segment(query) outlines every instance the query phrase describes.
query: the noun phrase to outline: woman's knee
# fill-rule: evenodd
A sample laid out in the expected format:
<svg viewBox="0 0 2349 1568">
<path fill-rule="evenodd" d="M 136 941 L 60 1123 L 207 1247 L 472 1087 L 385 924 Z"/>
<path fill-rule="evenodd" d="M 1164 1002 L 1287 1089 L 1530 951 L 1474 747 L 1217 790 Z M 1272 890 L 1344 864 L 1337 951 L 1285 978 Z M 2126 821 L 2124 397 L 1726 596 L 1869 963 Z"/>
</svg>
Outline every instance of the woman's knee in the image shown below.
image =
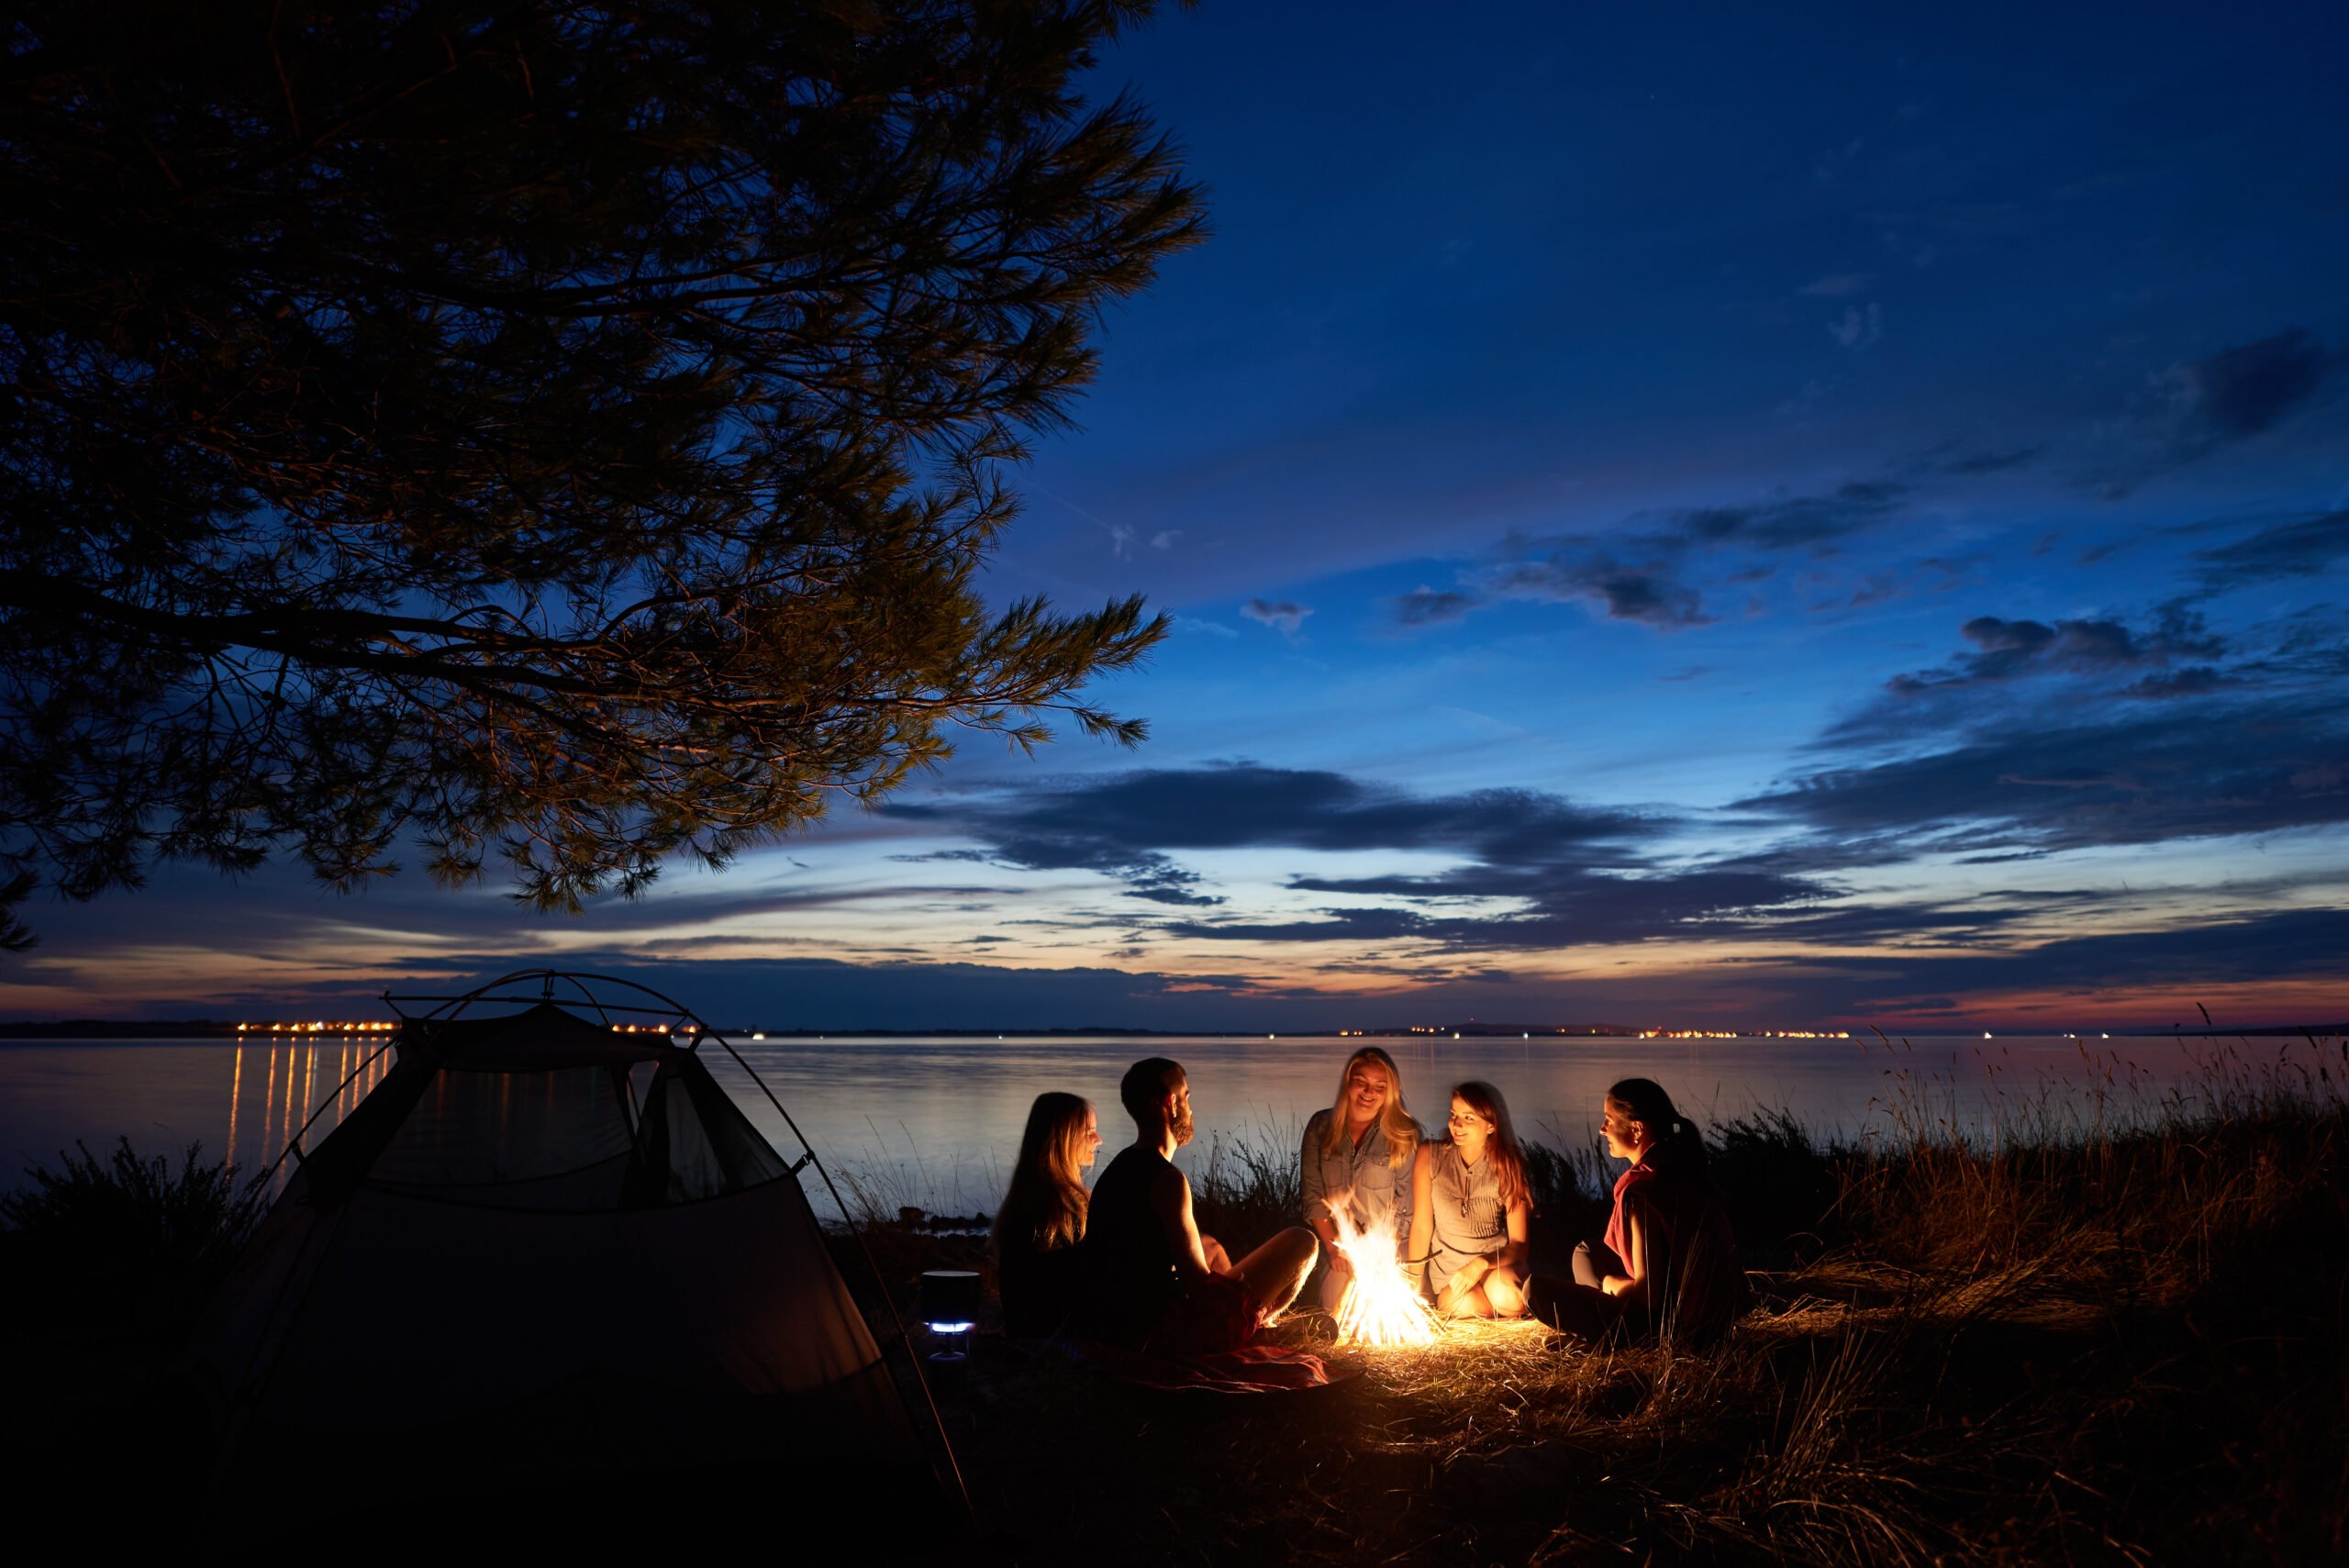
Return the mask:
<svg viewBox="0 0 2349 1568">
<path fill-rule="evenodd" d="M 1576 1244 L 1572 1254 L 1572 1277 L 1576 1284 L 1594 1289 L 1600 1287 L 1603 1273 L 1592 1245 L 1587 1240 Z"/>
<path fill-rule="evenodd" d="M 1527 1294 L 1523 1283 L 1512 1270 L 1499 1269 L 1486 1275 L 1483 1288 L 1495 1315 L 1503 1318 L 1523 1317 L 1528 1308 Z"/>
<path fill-rule="evenodd" d="M 1274 1255 L 1285 1264 L 1302 1272 L 1310 1270 L 1319 1260 L 1321 1250 L 1320 1240 L 1309 1229 L 1300 1226 L 1289 1227 L 1276 1235 L 1270 1245 L 1275 1250 Z"/>
<path fill-rule="evenodd" d="M 1476 1286 L 1456 1293 L 1450 1293 L 1439 1297 L 1438 1307 L 1440 1312 L 1454 1318 L 1487 1318 L 1493 1316 L 1493 1308 L 1482 1286 Z"/>
</svg>

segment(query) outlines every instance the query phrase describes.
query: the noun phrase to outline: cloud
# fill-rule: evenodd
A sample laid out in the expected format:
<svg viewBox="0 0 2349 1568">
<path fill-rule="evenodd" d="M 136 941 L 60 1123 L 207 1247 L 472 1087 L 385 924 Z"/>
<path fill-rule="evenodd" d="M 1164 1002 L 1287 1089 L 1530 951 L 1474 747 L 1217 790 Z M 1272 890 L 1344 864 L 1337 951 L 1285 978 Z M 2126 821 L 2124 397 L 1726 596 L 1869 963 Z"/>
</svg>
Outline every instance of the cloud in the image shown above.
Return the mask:
<svg viewBox="0 0 2349 1568">
<path fill-rule="evenodd" d="M 2202 581 L 2214 589 L 2224 589 L 2269 579 L 2321 574 L 2349 553 L 2349 509 L 2334 509 L 2270 524 L 2231 544 L 2197 552 Z"/>
<path fill-rule="evenodd" d="M 1950 459 L 1942 464 L 1943 471 L 1954 474 L 1974 476 L 2006 472 L 2026 466 L 2047 450 L 2043 444 L 2004 450 L 1978 451 Z"/>
<path fill-rule="evenodd" d="M 2222 673 L 2211 666 L 2199 665 L 2178 670 L 2173 673 L 2150 675 L 2124 689 L 2121 695 L 2140 699 L 2165 700 L 2205 695 L 2228 686 L 2241 684 L 2239 677 Z"/>
<path fill-rule="evenodd" d="M 1862 351 L 1880 341 L 1883 335 L 1883 314 L 1881 306 L 1872 302 L 1864 307 L 1856 305 L 1847 307 L 1841 317 L 1828 324 L 1827 331 L 1841 348 L 1853 351 Z"/>
<path fill-rule="evenodd" d="M 1664 557 L 1629 563 L 1585 540 L 1563 543 L 1542 560 L 1519 562 L 1493 570 L 1486 577 L 1487 587 L 1497 596 L 1560 602 L 1580 599 L 1598 603 L 1609 618 L 1639 622 L 1668 630 L 1710 624 L 1697 589 L 1675 579 L 1678 562 Z"/>
<path fill-rule="evenodd" d="M 1310 607 L 1287 600 L 1270 601 L 1261 598 L 1250 598 L 1240 611 L 1247 618 L 1279 630 L 1285 635 L 1293 637 L 1297 634 L 1303 619 L 1314 613 Z"/>
<path fill-rule="evenodd" d="M 2276 429 L 2314 401 L 2349 359 L 2349 355 L 2329 350 L 2305 328 L 2295 327 L 2264 339 L 2229 348 L 2202 360 L 2178 361 L 2147 377 L 2151 404 L 2132 413 L 2123 431 L 2138 450 L 2091 477 L 2110 499 L 2124 495 L 2137 484 L 2200 459 L 2220 449 Z"/>
<path fill-rule="evenodd" d="M 2179 606 L 2166 606 L 2155 628 L 2141 636 L 2116 620 L 2082 618 L 2051 624 L 1983 615 L 1963 624 L 1960 633 L 1979 651 L 1941 670 L 1894 676 L 1887 686 L 1897 696 L 1911 697 L 2042 674 L 2134 670 L 2167 664 L 2176 657 L 2211 659 L 2225 651 L 2224 640 L 2208 632 L 2199 617 Z"/>
<path fill-rule="evenodd" d="M 1771 918 L 1827 897 L 1827 889 L 1807 878 L 1733 864 L 1684 869 L 1609 868 L 1565 860 L 1553 862 L 1488 858 L 1452 870 L 1431 873 L 1330 879 L 1291 878 L 1290 887 L 1353 897 L 1375 896 L 1431 901 L 1438 910 L 1464 900 L 1512 900 L 1518 906 L 1498 914 L 1419 913 L 1394 935 L 1409 935 L 1460 949 L 1546 949 L 1637 942 L 1666 937 L 1747 934 L 1764 929 Z M 1298 923 L 1275 939 L 1260 929 L 1259 940 L 1319 940 L 1315 923 Z M 1230 934 L 1232 928 L 1201 927 L 1200 934 Z"/>
<path fill-rule="evenodd" d="M 1905 482 L 1875 480 L 1849 482 L 1830 492 L 1745 503 L 1636 514 L 1639 531 L 1610 537 L 1579 534 L 1536 538 L 1512 535 L 1500 548 L 1505 560 L 1477 573 L 1477 585 L 1488 597 L 1588 602 L 1609 618 L 1638 622 L 1664 629 L 1681 629 L 1712 623 L 1697 580 L 1705 561 L 1722 553 L 1807 550 L 1815 555 L 1831 553 L 1845 538 L 1890 524 L 1903 513 L 1913 493 Z M 1754 583 L 1771 576 L 1776 567 L 1766 563 L 1725 573 L 1720 582 Z"/>
<path fill-rule="evenodd" d="M 1331 880 L 1292 876 L 1290 888 L 1348 895 L 1354 905 L 1293 922 L 1188 920 L 1161 929 L 1195 938 L 1326 940 L 1343 934 L 1419 937 L 1458 946 L 1531 946 L 1637 940 L 1689 922 L 1811 899 L 1819 891 L 1795 875 L 1730 868 L 1663 871 L 1646 864 L 1641 845 L 1671 826 L 1664 819 L 1523 790 L 1488 790 L 1452 795 L 1416 795 L 1328 772 L 1276 769 L 1241 762 L 1206 768 L 1140 772 L 1031 790 L 1000 799 L 883 808 L 889 813 L 955 824 L 987 844 L 991 859 L 1033 869 L 1086 868 L 1125 881 L 1132 896 L 1194 906 L 1213 901 L 1172 857 L 1184 850 L 1284 849 L 1330 852 L 1403 851 L 1455 855 L 1463 863 L 1446 872 Z M 1434 905 L 1436 913 L 1363 907 L 1365 896 Z M 1462 901 L 1495 899 L 1519 906 L 1499 915 L 1461 913 Z"/>
<path fill-rule="evenodd" d="M 1161 929 L 1168 935 L 1195 939 L 1288 942 L 1348 941 L 1356 942 L 1386 940 L 1422 936 L 1431 923 L 1427 917 L 1412 911 L 1374 907 L 1323 909 L 1315 920 L 1271 923 L 1241 921 L 1223 923 L 1178 922 Z"/>
<path fill-rule="evenodd" d="M 1182 537 L 1185 530 L 1179 529 L 1165 529 L 1153 534 L 1149 542 L 1153 550 L 1163 551 L 1172 550 L 1176 541 Z"/>
<path fill-rule="evenodd" d="M 1391 601 L 1394 617 L 1398 625 L 1412 627 L 1449 624 L 1458 621 L 1484 602 L 1482 595 L 1460 591 L 1436 591 L 1423 585 L 1410 593 L 1397 596 Z"/>
<path fill-rule="evenodd" d="M 1178 634 L 1208 636 L 1224 639 L 1236 639 L 1240 634 L 1236 629 L 1219 622 L 1185 616 L 1174 616 L 1170 623 L 1173 630 Z"/>
<path fill-rule="evenodd" d="M 2337 705 L 2317 695 L 2205 704 L 2188 724 L 2165 714 L 2070 725 L 2025 722 L 1994 728 L 1924 755 L 1820 769 L 1734 805 L 1813 829 L 1821 854 L 2038 853 L 2349 823 L 2349 731 Z"/>
<path fill-rule="evenodd" d="M 990 844 L 996 859 L 1041 869 L 1115 868 L 1169 851 L 1278 847 L 1332 851 L 1381 849 L 1435 850 L 1552 856 L 1565 849 L 1648 837 L 1660 826 L 1648 817 L 1620 810 L 1580 806 L 1556 796 L 1523 790 L 1487 790 L 1454 795 L 1419 796 L 1327 771 L 1279 769 L 1240 762 L 1200 768 L 1145 770 L 1022 789 L 1016 796 L 952 805 L 888 805 L 882 813 L 936 821 L 955 819 Z"/>
<path fill-rule="evenodd" d="M 1360 853 L 1385 851 L 1450 854 L 1461 862 L 1443 870 L 1353 877 L 1289 876 L 1289 889 L 1338 895 L 1349 902 L 1292 920 L 1189 918 L 1159 926 L 1161 932 L 1197 940 L 1312 942 L 1412 939 L 1460 949 L 1530 949 L 1746 929 L 1825 897 L 1826 890 L 1798 871 L 1757 864 L 1656 865 L 1643 846 L 1672 825 L 1666 820 L 1521 790 L 1489 790 L 1454 795 L 1414 795 L 1331 773 L 1276 769 L 1243 762 L 1210 768 L 1140 772 L 956 806 L 888 807 L 911 816 L 955 817 L 1003 862 L 1041 869 L 1085 867 L 1126 880 L 1136 897 L 1198 904 L 1197 879 L 1173 862 L 1182 850 L 1284 849 Z"/>
<path fill-rule="evenodd" d="M 2266 431 L 2310 399 L 2340 363 L 2304 328 L 2296 327 L 2265 339 L 2225 350 L 2206 359 L 2177 363 L 2155 377 L 2155 384 L 2176 407 L 2219 438 L 2241 438 Z"/>
<path fill-rule="evenodd" d="M 1959 1013 L 1965 996 L 2067 993 L 2084 1011 L 2098 998 L 2133 1000 L 2128 994 L 2150 987 L 2252 985 L 2302 979 L 2349 981 L 2349 909 L 2309 908 L 2157 929 L 2094 932 L 1993 952 L 1820 955 L 1805 959 L 1806 988 L 1823 1010 L 1861 1013 L 1890 1004 Z"/>
<path fill-rule="evenodd" d="M 1864 292 L 1874 281 L 1876 274 L 1867 272 L 1841 272 L 1823 275 L 1798 291 L 1800 295 L 1813 297 L 1843 297 Z"/>
<path fill-rule="evenodd" d="M 1778 550 L 1829 545 L 1846 537 L 1880 527 L 1897 518 L 1912 495 L 1911 486 L 1898 481 L 1851 481 L 1826 494 L 1771 500 L 1735 506 L 1702 507 L 1659 515 L 1674 523 L 1673 535 L 1708 549 L 1736 545 Z"/>
</svg>

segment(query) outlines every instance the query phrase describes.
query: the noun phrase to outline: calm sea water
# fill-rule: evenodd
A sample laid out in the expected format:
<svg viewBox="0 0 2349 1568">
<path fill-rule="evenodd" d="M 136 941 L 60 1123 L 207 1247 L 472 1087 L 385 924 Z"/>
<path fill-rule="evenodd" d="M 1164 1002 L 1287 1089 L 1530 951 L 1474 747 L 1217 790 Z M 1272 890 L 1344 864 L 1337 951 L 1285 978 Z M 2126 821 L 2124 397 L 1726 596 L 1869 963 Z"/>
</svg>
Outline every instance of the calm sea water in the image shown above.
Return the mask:
<svg viewBox="0 0 2349 1568">
<path fill-rule="evenodd" d="M 1589 1142 L 1606 1085 L 1628 1074 L 1658 1079 L 1687 1114 L 1703 1122 L 1781 1107 L 1816 1129 L 1854 1136 L 1890 1125 L 1895 1106 L 1973 1131 L 2032 1112 L 2122 1118 L 2156 1106 L 2166 1090 L 2200 1080 L 2199 1060 L 2225 1049 L 2259 1062 L 2311 1055 L 2307 1042 L 2263 1040 L 2239 1046 L 2154 1038 L 2019 1037 L 1878 1040 L 1541 1039 L 1390 1040 L 1411 1106 L 1429 1126 L 1441 1122 L 1450 1083 L 1481 1077 L 1502 1088 L 1522 1135 L 1563 1145 Z M 1182 1159 L 1197 1173 L 1220 1140 L 1294 1147 L 1306 1118 L 1333 1098 L 1338 1071 L 1357 1041 L 1333 1038 L 1016 1038 L 830 1039 L 737 1043 L 836 1179 L 888 1210 L 907 1204 L 936 1213 L 992 1212 L 1032 1096 L 1057 1088 L 1093 1099 L 1112 1148 L 1125 1134 L 1115 1089 L 1125 1065 L 1143 1054 L 1172 1055 L 1189 1068 L 1200 1137 Z M 298 1134 L 314 1146 L 361 1098 L 390 1062 L 378 1040 L 324 1040 L 273 1046 L 217 1040 L 0 1043 L 0 1183 L 20 1187 L 26 1167 L 81 1140 L 102 1154 L 125 1134 L 141 1153 L 174 1153 L 194 1140 L 248 1172 L 267 1167 Z M 796 1158 L 800 1142 L 740 1068 L 708 1045 L 715 1073 L 772 1141 Z"/>
</svg>

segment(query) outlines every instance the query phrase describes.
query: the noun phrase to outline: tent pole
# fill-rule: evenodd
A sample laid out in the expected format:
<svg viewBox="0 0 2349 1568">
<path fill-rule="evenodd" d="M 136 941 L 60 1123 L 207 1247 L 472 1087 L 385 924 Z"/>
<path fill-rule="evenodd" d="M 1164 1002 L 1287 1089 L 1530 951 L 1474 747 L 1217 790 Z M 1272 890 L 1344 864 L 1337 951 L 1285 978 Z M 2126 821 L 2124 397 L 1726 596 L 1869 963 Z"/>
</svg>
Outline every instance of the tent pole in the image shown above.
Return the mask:
<svg viewBox="0 0 2349 1568">
<path fill-rule="evenodd" d="M 976 1530 L 975 1515 L 967 1487 L 934 1396 L 901 1314 L 860 1226 L 844 1202 L 822 1161 L 787 1111 L 757 1073 L 723 1034 L 705 1029 L 701 1035 L 715 1039 L 760 1089 L 783 1119 L 815 1166 L 854 1240 L 888 1311 L 940 1437 L 947 1465 L 967 1518 Z"/>
</svg>

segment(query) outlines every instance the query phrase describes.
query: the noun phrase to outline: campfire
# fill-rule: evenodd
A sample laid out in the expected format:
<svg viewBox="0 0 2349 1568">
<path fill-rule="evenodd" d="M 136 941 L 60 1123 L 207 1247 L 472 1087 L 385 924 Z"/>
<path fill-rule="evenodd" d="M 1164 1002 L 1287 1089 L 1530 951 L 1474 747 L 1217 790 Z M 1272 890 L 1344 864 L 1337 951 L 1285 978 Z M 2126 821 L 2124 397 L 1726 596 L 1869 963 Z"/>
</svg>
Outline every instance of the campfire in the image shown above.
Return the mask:
<svg viewBox="0 0 2349 1568">
<path fill-rule="evenodd" d="M 1364 1230 L 1353 1226 L 1348 1204 L 1341 1197 L 1330 1203 L 1338 1250 L 1351 1266 L 1351 1281 L 1338 1305 L 1335 1319 L 1337 1344 L 1371 1347 L 1428 1344 L 1438 1338 L 1433 1321 L 1397 1258 L 1397 1240 L 1391 1217 Z"/>
</svg>

